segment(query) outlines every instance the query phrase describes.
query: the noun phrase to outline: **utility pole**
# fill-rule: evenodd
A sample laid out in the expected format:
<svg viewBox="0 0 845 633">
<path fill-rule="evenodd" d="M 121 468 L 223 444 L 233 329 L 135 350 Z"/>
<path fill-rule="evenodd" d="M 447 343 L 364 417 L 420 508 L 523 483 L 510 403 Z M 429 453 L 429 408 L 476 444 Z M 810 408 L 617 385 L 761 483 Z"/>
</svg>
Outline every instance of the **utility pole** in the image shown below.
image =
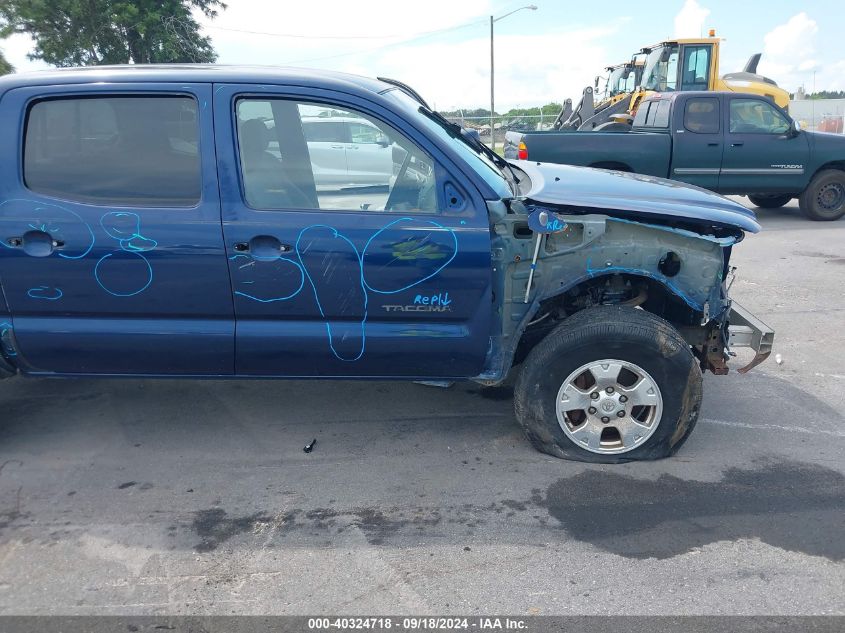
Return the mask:
<svg viewBox="0 0 845 633">
<path fill-rule="evenodd" d="M 492 15 L 490 17 L 490 121 L 491 149 L 495 150 L 495 142 L 494 99 L 494 23 L 503 19 L 519 11 L 525 9 L 534 11 L 538 7 L 534 5 L 526 5 L 510 12 L 497 18 Z"/>
</svg>

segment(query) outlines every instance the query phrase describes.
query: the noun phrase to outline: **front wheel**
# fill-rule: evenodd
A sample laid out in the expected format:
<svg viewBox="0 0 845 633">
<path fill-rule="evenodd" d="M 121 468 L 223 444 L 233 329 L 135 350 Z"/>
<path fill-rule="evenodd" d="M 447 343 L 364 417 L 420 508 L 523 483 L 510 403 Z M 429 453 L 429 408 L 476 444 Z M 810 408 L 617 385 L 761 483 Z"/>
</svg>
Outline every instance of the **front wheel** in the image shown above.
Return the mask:
<svg viewBox="0 0 845 633">
<path fill-rule="evenodd" d="M 845 215 L 845 171 L 834 169 L 828 169 L 819 172 L 813 179 L 809 185 L 799 197 L 799 206 L 801 210 L 809 219 L 817 221 L 830 221 L 839 219 Z"/>
<path fill-rule="evenodd" d="M 665 458 L 675 453 L 690 434 L 697 420 L 702 396 L 702 374 L 687 344 L 678 332 L 664 320 L 643 310 L 622 306 L 607 306 L 584 310 L 565 320 L 529 353 L 515 387 L 516 416 L 535 448 L 556 457 L 588 462 L 608 463 Z"/>
<path fill-rule="evenodd" d="M 790 195 L 748 195 L 749 201 L 757 207 L 770 209 L 779 208 L 791 201 L 794 196 Z"/>
</svg>

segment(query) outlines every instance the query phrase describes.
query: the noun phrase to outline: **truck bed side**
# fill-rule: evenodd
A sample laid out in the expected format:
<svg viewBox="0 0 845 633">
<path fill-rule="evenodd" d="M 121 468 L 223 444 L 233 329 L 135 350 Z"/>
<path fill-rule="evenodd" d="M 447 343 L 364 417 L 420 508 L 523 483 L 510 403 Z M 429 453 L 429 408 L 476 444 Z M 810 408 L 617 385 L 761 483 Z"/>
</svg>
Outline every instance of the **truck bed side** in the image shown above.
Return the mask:
<svg viewBox="0 0 845 633">
<path fill-rule="evenodd" d="M 661 177 L 668 177 L 671 155 L 671 138 L 669 134 L 632 132 L 619 133 L 603 132 L 577 132 L 573 133 L 543 132 L 526 134 L 523 140 L 528 150 L 528 160 L 532 161 L 616 169 Z"/>
</svg>

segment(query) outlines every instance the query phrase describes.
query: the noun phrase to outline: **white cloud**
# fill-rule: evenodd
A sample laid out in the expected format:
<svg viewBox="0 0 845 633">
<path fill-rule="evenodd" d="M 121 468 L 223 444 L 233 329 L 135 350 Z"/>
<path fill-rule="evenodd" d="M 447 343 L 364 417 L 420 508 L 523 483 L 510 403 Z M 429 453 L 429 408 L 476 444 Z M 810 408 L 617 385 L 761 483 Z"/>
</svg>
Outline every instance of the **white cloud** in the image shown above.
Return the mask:
<svg viewBox="0 0 845 633">
<path fill-rule="evenodd" d="M 674 37 L 679 38 L 695 38 L 703 36 L 705 27 L 705 22 L 710 13 L 710 10 L 701 6 L 696 0 L 687 0 L 680 11 L 675 17 L 674 22 Z"/>
<path fill-rule="evenodd" d="M 792 92 L 802 85 L 809 92 L 815 89 L 840 90 L 845 89 L 845 78 L 843 74 L 845 60 L 820 63 L 818 59 L 817 40 L 819 29 L 818 23 L 803 11 L 791 17 L 786 23 L 777 26 L 766 34 L 764 52 L 760 65 L 760 72 L 774 79 L 780 86 Z"/>
<path fill-rule="evenodd" d="M 239 0 L 212 21 L 202 20 L 213 40 L 221 63 L 249 63 L 309 66 L 373 76 L 389 76 L 410 84 L 438 109 L 489 107 L 490 73 L 489 15 L 507 13 L 514 5 L 493 4 L 493 0 L 432 0 L 416 5 L 386 0 L 372 0 L 363 12 L 360 6 L 337 0 L 309 3 L 268 5 L 256 0 Z M 534 105 L 572 97 L 576 102 L 584 88 L 607 63 L 624 61 L 608 59 L 604 44 L 626 19 L 621 17 L 599 28 L 547 29 L 541 7 L 536 11 L 520 11 L 495 25 L 495 75 L 497 112 L 519 105 Z M 234 30 L 328 36 L 385 36 L 372 39 L 309 39 L 276 37 L 238 32 Z M 456 27 L 443 33 L 430 33 Z"/>
</svg>

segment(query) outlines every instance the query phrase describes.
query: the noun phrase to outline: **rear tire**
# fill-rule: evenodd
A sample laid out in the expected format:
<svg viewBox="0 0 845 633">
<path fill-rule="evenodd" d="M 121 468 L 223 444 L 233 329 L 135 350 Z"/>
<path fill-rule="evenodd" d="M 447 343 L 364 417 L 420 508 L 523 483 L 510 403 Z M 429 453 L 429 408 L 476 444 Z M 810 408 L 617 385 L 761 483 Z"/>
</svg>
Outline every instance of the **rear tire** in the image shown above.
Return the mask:
<svg viewBox="0 0 845 633">
<path fill-rule="evenodd" d="M 516 416 L 536 450 L 561 458 L 594 463 L 614 463 L 665 458 L 675 453 L 689 436 L 697 420 L 702 396 L 702 374 L 686 342 L 670 324 L 651 313 L 625 306 L 605 306 L 585 310 L 565 320 L 530 352 L 521 370 L 515 389 Z"/>
<path fill-rule="evenodd" d="M 799 195 L 799 205 L 802 212 L 810 219 L 816 221 L 831 221 L 839 219 L 845 215 L 845 171 L 834 169 L 828 169 L 819 172 L 813 179 L 807 188 Z"/>
<path fill-rule="evenodd" d="M 757 207 L 769 209 L 780 208 L 792 200 L 794 196 L 790 195 L 765 195 L 763 196 L 753 195 L 748 196 L 749 201 Z"/>
</svg>

